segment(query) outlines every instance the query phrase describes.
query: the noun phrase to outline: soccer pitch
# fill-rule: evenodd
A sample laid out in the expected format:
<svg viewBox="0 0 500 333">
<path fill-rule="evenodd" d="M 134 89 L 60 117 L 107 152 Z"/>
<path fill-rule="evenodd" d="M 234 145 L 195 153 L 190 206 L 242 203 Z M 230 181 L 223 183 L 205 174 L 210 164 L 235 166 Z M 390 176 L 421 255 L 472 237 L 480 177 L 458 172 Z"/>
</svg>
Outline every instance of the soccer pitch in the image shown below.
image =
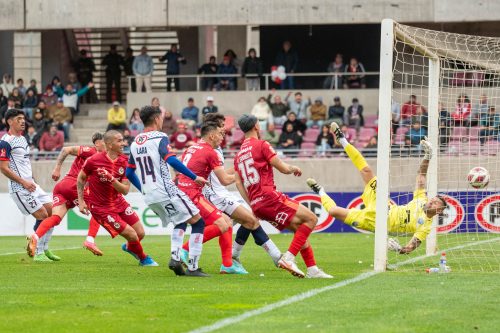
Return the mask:
<svg viewBox="0 0 500 333">
<path fill-rule="evenodd" d="M 360 234 L 313 234 L 311 238 L 319 266 L 336 278 L 328 280 L 296 279 L 286 272 L 275 268 L 265 252 L 249 241 L 242 255 L 243 264 L 250 274 L 235 276 L 217 274 L 220 263 L 220 254 L 216 240 L 205 244 L 201 265 L 212 277 L 204 279 L 174 276 L 167 266 L 169 255 L 169 236 L 146 237 L 143 248 L 159 263 L 160 267 L 139 267 L 133 258 L 120 250 L 120 241 L 98 236 L 97 242 L 106 254 L 97 258 L 80 247 L 84 237 L 54 237 L 50 247 L 64 259 L 58 263 L 34 263 L 22 250 L 25 242 L 22 237 L 0 237 L 0 255 L 1 275 L 0 332 L 169 332 L 210 331 L 213 324 L 225 319 L 230 324 L 213 332 L 497 332 L 500 322 L 497 313 L 500 294 L 499 274 L 456 272 L 448 274 L 427 274 L 420 270 L 392 272 L 371 275 L 373 255 L 373 236 Z M 271 236 L 283 252 L 291 240 L 291 234 Z M 311 290 L 314 296 L 290 304 L 291 297 Z M 333 285 L 340 286 L 317 294 L 317 289 Z M 281 301 L 281 306 L 269 306 L 273 310 L 265 312 L 262 308 Z M 357 280 L 344 286 L 342 282 L 353 278 Z M 254 315 L 241 320 L 241 314 Z M 304 266 L 298 257 L 299 267 Z"/>
</svg>

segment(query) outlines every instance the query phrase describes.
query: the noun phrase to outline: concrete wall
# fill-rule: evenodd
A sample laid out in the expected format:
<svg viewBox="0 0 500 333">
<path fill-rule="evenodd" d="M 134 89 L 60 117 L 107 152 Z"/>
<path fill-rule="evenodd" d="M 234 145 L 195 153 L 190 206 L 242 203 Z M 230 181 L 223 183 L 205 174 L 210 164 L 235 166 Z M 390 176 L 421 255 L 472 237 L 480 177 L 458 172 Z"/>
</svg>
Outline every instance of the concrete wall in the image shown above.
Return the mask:
<svg viewBox="0 0 500 333">
<path fill-rule="evenodd" d="M 358 172 L 348 158 L 337 158 L 333 159 L 288 159 L 287 162 L 299 166 L 303 172 L 302 177 L 297 178 L 275 172 L 275 178 L 278 189 L 287 192 L 294 192 L 309 191 L 304 181 L 309 177 L 315 177 L 328 191 L 337 192 L 361 191 L 364 185 Z M 495 167 L 499 157 L 482 157 L 473 158 L 441 157 L 439 161 L 440 165 L 439 180 L 441 188 L 449 191 L 467 188 L 466 177 L 467 173 L 472 167 L 480 165 L 486 167 L 491 175 L 489 189 L 500 188 L 500 169 Z M 415 158 L 403 158 L 391 160 L 391 189 L 401 191 L 412 191 L 415 184 L 415 178 L 420 160 Z M 39 161 L 33 163 L 33 171 L 36 182 L 47 191 L 52 191 L 55 184 L 50 177 L 56 161 Z M 0 192 L 8 191 L 6 178 L 0 175 Z M 69 157 L 63 166 L 62 175 L 68 171 L 72 160 Z M 376 159 L 368 159 L 368 162 L 376 172 Z M 226 165 L 232 165 L 232 160 L 226 159 Z M 230 190 L 236 190 L 233 185 Z"/>
<path fill-rule="evenodd" d="M 13 49 L 14 45 L 13 40 L 14 33 L 10 31 L 0 31 L 0 76 L 3 76 L 4 73 L 8 73 L 12 75 L 14 72 L 14 68 Z"/>
<path fill-rule="evenodd" d="M 289 0 L 285 2 L 281 0 L 214 0 L 210 1 L 188 0 L 154 0 L 146 1 L 124 0 L 79 0 L 62 2 L 58 0 L 3 0 L 0 15 L 0 30 L 28 29 L 33 30 L 96 27 L 159 26 L 241 25 L 319 24 L 360 23 L 377 23 L 388 17 L 403 22 L 429 22 L 494 21 L 499 19 L 500 5 L 499 1 L 489 0 L 360 0 L 354 2 L 347 0 L 332 1 L 328 0 Z M 22 6 L 26 2 L 26 11 Z"/>
</svg>

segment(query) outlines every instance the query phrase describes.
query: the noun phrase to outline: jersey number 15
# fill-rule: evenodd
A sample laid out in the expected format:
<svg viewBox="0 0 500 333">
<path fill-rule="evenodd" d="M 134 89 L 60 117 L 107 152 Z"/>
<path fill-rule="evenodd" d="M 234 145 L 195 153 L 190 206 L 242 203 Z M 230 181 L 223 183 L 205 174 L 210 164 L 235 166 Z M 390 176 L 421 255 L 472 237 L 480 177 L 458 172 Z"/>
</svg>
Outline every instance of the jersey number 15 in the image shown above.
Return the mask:
<svg viewBox="0 0 500 333">
<path fill-rule="evenodd" d="M 260 181 L 260 177 L 258 172 L 254 166 L 254 160 L 252 158 L 242 161 L 238 164 L 238 168 L 240 171 L 243 178 L 244 183 L 244 187 L 247 188 L 248 186 L 258 184 Z"/>
</svg>

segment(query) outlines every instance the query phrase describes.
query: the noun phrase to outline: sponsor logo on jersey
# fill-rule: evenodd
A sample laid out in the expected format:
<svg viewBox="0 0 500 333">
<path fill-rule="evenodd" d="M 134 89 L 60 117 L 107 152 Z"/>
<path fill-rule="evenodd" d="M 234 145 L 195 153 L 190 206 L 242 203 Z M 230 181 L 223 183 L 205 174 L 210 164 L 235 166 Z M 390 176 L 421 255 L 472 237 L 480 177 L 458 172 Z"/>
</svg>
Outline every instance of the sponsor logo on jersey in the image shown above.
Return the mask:
<svg viewBox="0 0 500 333">
<path fill-rule="evenodd" d="M 1 149 L 0 150 L 0 157 L 5 158 L 7 157 L 6 150 L 7 149 L 3 148 Z"/>
<path fill-rule="evenodd" d="M 53 196 L 53 204 L 55 204 L 59 203 L 60 200 L 59 197 L 55 196 Z"/>
<path fill-rule="evenodd" d="M 445 209 L 442 214 L 439 215 L 437 221 L 437 233 L 447 233 L 454 230 L 463 222 L 465 217 L 463 205 L 459 201 L 453 197 L 448 195 L 442 195 L 449 207 Z"/>
<path fill-rule="evenodd" d="M 322 205 L 320 196 L 315 194 L 299 194 L 292 198 L 312 211 L 318 218 L 318 222 L 313 231 L 314 232 L 320 232 L 326 229 L 332 225 L 335 219 L 331 216 L 328 213 L 323 207 Z"/>
<path fill-rule="evenodd" d="M 500 233 L 500 194 L 493 194 L 482 199 L 477 205 L 475 211 L 475 217 L 479 225 L 486 230 L 490 232 L 496 233 Z"/>
<path fill-rule="evenodd" d="M 86 152 L 90 151 L 90 147 L 86 146 L 85 146 L 81 149 L 85 152 Z"/>
<path fill-rule="evenodd" d="M 135 140 L 135 142 L 139 145 L 141 145 L 145 143 L 148 139 L 146 135 L 138 135 Z"/>
</svg>

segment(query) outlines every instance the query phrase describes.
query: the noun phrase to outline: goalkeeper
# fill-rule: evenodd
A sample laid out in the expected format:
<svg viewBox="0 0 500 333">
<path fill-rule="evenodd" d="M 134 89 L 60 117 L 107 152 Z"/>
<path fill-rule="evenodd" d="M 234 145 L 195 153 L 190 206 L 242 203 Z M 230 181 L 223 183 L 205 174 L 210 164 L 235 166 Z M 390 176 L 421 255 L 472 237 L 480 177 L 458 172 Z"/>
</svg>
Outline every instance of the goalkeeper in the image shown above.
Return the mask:
<svg viewBox="0 0 500 333">
<path fill-rule="evenodd" d="M 390 205 L 388 216 L 388 230 L 390 234 L 400 235 L 405 234 L 414 234 L 406 246 L 402 247 L 397 240 L 390 238 L 388 242 L 388 248 L 401 254 L 406 254 L 412 252 L 425 240 L 431 229 L 433 216 L 443 212 L 447 205 L 444 199 L 439 195 L 429 200 L 426 193 L 426 179 L 429 162 L 432 156 L 432 145 L 426 140 L 422 140 L 421 145 L 425 153 L 416 178 L 416 188 L 414 192 L 412 201 L 405 205 Z M 331 131 L 334 135 L 338 143 L 340 143 L 355 166 L 360 172 L 365 184 L 362 199 L 365 206 L 363 209 L 348 209 L 337 206 L 333 199 L 329 197 L 321 186 L 313 179 L 309 178 L 306 183 L 313 191 L 320 195 L 323 207 L 327 210 L 330 215 L 353 227 L 373 232 L 375 228 L 377 179 L 374 175 L 372 170 L 358 150 L 348 142 L 336 123 L 334 121 L 331 125 Z"/>
</svg>

